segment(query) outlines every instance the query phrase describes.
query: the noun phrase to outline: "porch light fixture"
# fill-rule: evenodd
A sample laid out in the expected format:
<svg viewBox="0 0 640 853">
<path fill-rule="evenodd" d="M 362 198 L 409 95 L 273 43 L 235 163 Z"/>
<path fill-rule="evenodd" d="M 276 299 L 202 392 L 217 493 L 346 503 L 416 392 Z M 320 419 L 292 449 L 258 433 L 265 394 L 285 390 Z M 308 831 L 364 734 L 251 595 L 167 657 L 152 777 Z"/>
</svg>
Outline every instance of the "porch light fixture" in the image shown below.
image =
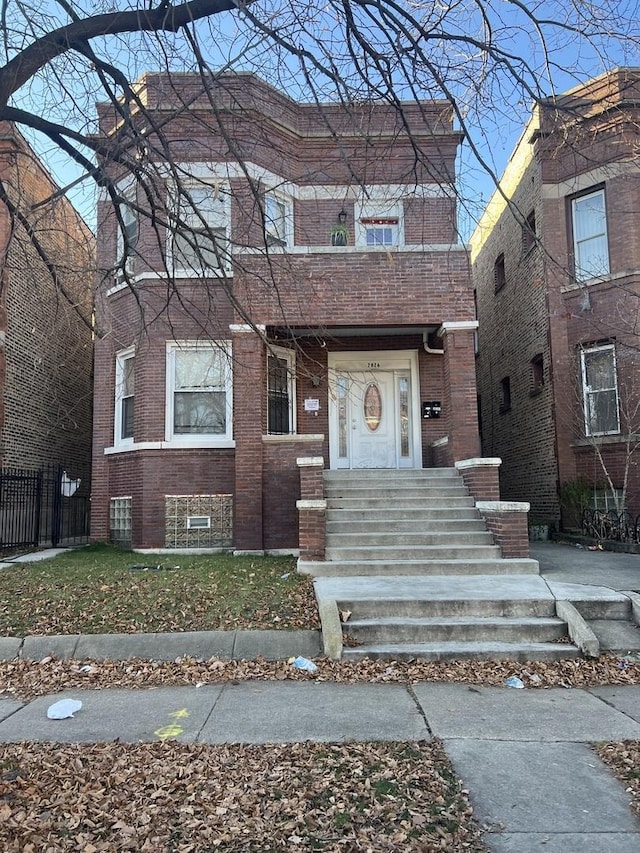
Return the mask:
<svg viewBox="0 0 640 853">
<path fill-rule="evenodd" d="M 347 213 L 343 207 L 338 214 L 337 219 L 338 217 L 338 221 L 341 225 L 345 225 L 347 218 Z"/>
</svg>

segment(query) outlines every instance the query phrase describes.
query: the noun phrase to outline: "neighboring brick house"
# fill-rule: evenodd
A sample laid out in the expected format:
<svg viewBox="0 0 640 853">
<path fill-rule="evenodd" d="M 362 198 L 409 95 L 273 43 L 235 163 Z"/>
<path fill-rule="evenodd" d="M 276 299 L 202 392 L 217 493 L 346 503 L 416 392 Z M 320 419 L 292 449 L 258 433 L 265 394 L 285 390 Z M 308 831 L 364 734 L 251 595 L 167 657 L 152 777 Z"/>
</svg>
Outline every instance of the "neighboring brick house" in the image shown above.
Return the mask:
<svg viewBox="0 0 640 853">
<path fill-rule="evenodd" d="M 592 502 L 611 507 L 626 487 L 626 508 L 634 515 L 640 514 L 640 482 L 636 444 L 640 437 L 640 373 L 638 369 L 640 269 L 640 187 L 638 119 L 640 115 L 640 70 L 620 68 L 594 79 L 537 107 L 510 159 L 498 191 L 492 197 L 471 239 L 472 276 L 476 293 L 479 327 L 478 382 L 483 453 L 502 457 L 501 493 L 505 499 L 531 501 L 531 516 L 548 523 L 560 521 L 560 489 L 586 479 L 592 490 Z M 565 510 L 564 526 L 574 526 L 580 521 Z"/>
<path fill-rule="evenodd" d="M 30 146 L 12 124 L 0 122 L 0 180 L 8 201 L 0 200 L 0 249 L 1 265 L 0 322 L 0 464 L 6 468 L 39 469 L 46 464 L 62 465 L 72 479 L 81 478 L 88 497 L 91 465 L 91 424 L 93 344 L 91 327 L 95 257 L 94 236 L 68 200 L 62 194 Z"/>
<path fill-rule="evenodd" d="M 454 165 L 461 134 L 453 129 L 452 109 L 445 100 L 405 105 L 401 115 L 388 104 L 299 104 L 250 74 L 224 75 L 203 90 L 200 76 L 148 74 L 135 87 L 147 114 L 132 118 L 162 124 L 162 140 L 150 129 L 144 152 L 147 173 L 163 174 L 158 150 L 172 163 L 164 190 L 167 215 L 143 216 L 149 198 L 140 183 L 121 178 L 120 224 L 106 196 L 99 204 L 99 268 L 106 273 L 98 296 L 97 321 L 102 335 L 96 343 L 92 537 L 150 548 L 231 546 L 240 551 L 291 550 L 298 546 L 299 459 L 322 459 L 329 468 L 411 468 L 447 464 L 479 455 L 474 358 L 475 313 L 466 248 L 457 241 Z M 101 142 L 107 147 L 117 126 L 111 106 L 99 105 Z M 174 223 L 182 221 L 195 225 L 191 238 Z M 130 250 L 123 268 L 116 269 L 126 243 Z M 170 180 L 178 171 L 183 176 L 180 190 Z"/>
</svg>

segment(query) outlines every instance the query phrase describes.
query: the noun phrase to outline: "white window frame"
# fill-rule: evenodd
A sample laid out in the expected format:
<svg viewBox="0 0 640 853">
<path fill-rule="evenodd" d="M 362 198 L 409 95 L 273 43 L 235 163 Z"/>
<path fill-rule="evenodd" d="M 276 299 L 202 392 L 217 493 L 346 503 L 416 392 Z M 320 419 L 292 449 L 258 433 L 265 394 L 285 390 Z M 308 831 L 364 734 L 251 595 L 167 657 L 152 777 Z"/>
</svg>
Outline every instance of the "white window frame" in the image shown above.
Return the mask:
<svg viewBox="0 0 640 853">
<path fill-rule="evenodd" d="M 615 435 L 620 433 L 619 393 L 618 389 L 615 344 L 605 344 L 581 349 L 581 369 L 584 423 L 586 437 L 596 436 Z M 600 352 L 610 351 L 612 356 L 614 384 L 609 388 L 592 390 L 587 383 L 587 357 L 593 353 Z M 617 425 L 615 429 L 603 431 L 592 431 L 591 426 L 592 419 L 590 415 L 591 408 L 590 401 L 596 393 L 611 393 L 615 392 L 616 407 L 615 412 Z"/>
<path fill-rule="evenodd" d="M 137 202 L 136 195 L 136 186 L 134 183 L 120 193 L 122 200 L 118 206 L 122 223 L 116 218 L 117 230 L 116 253 L 116 264 L 120 265 L 125 249 L 125 241 L 123 233 L 123 225 L 128 235 L 129 251 L 123 266 L 118 266 L 116 273 L 116 280 L 119 285 L 125 282 L 125 276 L 133 276 L 135 269 L 136 248 L 139 240 L 139 218 L 138 213 L 134 206 Z"/>
<path fill-rule="evenodd" d="M 355 206 L 354 238 L 356 246 L 367 249 L 387 250 L 404 245 L 404 232 L 403 203 L 397 200 L 382 200 L 375 201 L 363 201 Z M 391 241 L 372 244 L 368 242 L 368 234 L 375 228 L 391 228 Z"/>
<path fill-rule="evenodd" d="M 292 349 L 274 346 L 268 346 L 267 352 L 267 433 L 271 435 L 290 435 L 296 433 L 296 400 L 295 361 L 295 353 Z M 272 432 L 269 427 L 269 368 L 268 361 L 270 356 L 286 360 L 289 418 L 289 428 L 288 432 Z"/>
<path fill-rule="evenodd" d="M 610 260 L 608 240 L 607 221 L 606 200 L 604 187 L 595 191 L 582 194 L 571 199 L 571 218 L 573 242 L 574 264 L 574 274 L 576 281 L 583 282 L 591 279 L 609 275 L 610 271 Z M 596 197 L 601 198 L 602 214 L 602 229 L 578 240 L 578 205 Z M 606 248 L 606 262 L 601 269 L 595 270 L 587 267 L 583 267 L 581 261 L 582 249 L 594 240 L 603 240 Z"/>
<path fill-rule="evenodd" d="M 134 435 L 124 437 L 122 432 L 124 408 L 123 404 L 124 396 L 124 386 L 125 364 L 128 360 L 135 359 L 135 347 L 130 347 L 121 351 L 116 354 L 115 374 L 115 395 L 114 418 L 114 446 L 120 447 L 134 444 Z M 135 378 L 134 381 L 134 394 L 129 396 L 133 397 L 134 413 L 135 411 Z M 134 415 L 134 425 L 135 423 L 135 413 Z"/>
<path fill-rule="evenodd" d="M 223 181 L 213 179 L 197 181 L 191 180 L 181 184 L 181 193 L 176 186 L 169 189 L 169 208 L 171 212 L 172 226 L 168 230 L 167 241 L 167 253 L 168 265 L 176 277 L 211 277 L 227 275 L 231 268 L 230 258 L 231 246 L 231 237 L 230 218 L 231 210 L 229 185 Z M 174 249 L 174 243 L 176 235 L 175 228 L 180 215 L 179 206 L 188 204 L 187 194 L 191 195 L 193 191 L 203 190 L 208 188 L 212 190 L 215 199 L 220 199 L 223 203 L 223 213 L 218 219 L 212 217 L 207 221 L 207 225 L 214 229 L 224 230 L 224 246 L 221 253 L 219 265 L 214 266 L 197 265 L 193 266 L 185 266 L 182 259 L 178 258 Z M 186 218 L 193 217 L 193 229 L 202 228 L 202 223 L 195 212 L 183 211 L 182 215 Z"/>
<path fill-rule="evenodd" d="M 290 248 L 293 244 L 293 201 L 289 196 L 274 190 L 266 190 L 264 198 L 264 228 L 267 245 L 271 248 Z M 271 208 L 274 205 L 282 207 L 282 228 L 278 228 L 278 221 L 274 217 Z"/>
<path fill-rule="evenodd" d="M 233 447 L 233 406 L 232 345 L 230 340 L 220 341 L 167 341 L 166 346 L 166 395 L 165 418 L 165 442 L 174 447 Z M 212 433 L 186 434 L 174 433 L 175 356 L 176 351 L 204 350 L 217 352 L 222 360 L 221 366 L 223 381 L 221 388 L 225 391 L 225 433 Z"/>
</svg>

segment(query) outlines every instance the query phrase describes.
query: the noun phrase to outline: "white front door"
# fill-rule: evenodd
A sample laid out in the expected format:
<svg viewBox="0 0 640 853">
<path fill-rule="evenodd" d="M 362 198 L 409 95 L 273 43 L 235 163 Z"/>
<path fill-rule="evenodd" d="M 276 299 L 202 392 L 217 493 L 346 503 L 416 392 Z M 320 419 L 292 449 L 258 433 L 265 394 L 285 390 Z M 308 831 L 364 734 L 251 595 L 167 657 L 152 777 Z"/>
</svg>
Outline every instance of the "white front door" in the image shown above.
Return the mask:
<svg viewBox="0 0 640 853">
<path fill-rule="evenodd" d="M 397 354 L 351 353 L 333 357 L 334 366 L 330 369 L 330 463 L 332 468 L 409 468 L 421 465 L 420 442 L 420 423 L 415 416 L 418 409 L 416 384 L 417 376 L 406 353 L 402 359 Z"/>
<path fill-rule="evenodd" d="M 397 420 L 394 399 L 393 373 L 378 372 L 353 372 L 348 375 L 350 387 L 348 425 L 351 435 L 351 468 L 396 468 L 396 436 Z"/>
</svg>

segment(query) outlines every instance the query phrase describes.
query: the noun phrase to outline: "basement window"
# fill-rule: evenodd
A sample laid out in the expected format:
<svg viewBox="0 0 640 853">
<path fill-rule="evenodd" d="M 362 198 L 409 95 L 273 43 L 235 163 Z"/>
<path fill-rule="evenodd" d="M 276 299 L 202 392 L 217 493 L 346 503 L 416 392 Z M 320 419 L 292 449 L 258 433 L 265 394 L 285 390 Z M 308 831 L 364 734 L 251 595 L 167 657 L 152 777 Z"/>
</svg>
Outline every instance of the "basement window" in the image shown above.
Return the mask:
<svg viewBox="0 0 640 853">
<path fill-rule="evenodd" d="M 211 520 L 210 516 L 187 516 L 187 529 L 210 529 L 211 525 Z"/>
</svg>

